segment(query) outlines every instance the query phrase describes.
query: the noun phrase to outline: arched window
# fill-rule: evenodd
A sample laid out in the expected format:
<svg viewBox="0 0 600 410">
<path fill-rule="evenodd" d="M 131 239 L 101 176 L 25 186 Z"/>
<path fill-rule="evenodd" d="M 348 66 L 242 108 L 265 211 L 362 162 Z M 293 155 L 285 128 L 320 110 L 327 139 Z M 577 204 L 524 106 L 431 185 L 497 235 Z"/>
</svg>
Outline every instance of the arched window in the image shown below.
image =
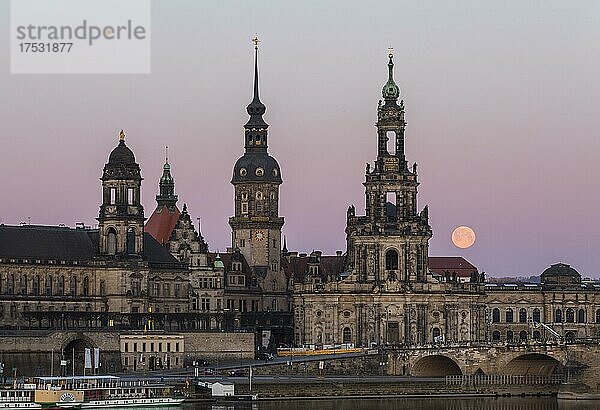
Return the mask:
<svg viewBox="0 0 600 410">
<path fill-rule="evenodd" d="M 48 274 L 46 277 L 45 282 L 45 294 L 48 295 L 52 295 L 53 286 L 52 275 Z"/>
<path fill-rule="evenodd" d="M 64 295 L 65 289 L 65 279 L 63 275 L 61 275 L 58 282 L 58 295 Z"/>
<path fill-rule="evenodd" d="M 398 254 L 396 250 L 392 249 L 391 249 L 386 252 L 386 270 L 398 270 Z"/>
<path fill-rule="evenodd" d="M 513 341 L 514 335 L 513 331 L 507 331 L 506 337 L 507 341 Z"/>
<path fill-rule="evenodd" d="M 39 295 L 40 293 L 40 277 L 39 275 L 35 275 L 33 279 L 32 288 L 32 293 L 35 295 Z"/>
<path fill-rule="evenodd" d="M 600 323 L 600 309 L 597 309 L 596 312 L 596 323 Z"/>
<path fill-rule="evenodd" d="M 540 331 L 536 330 L 533 333 L 533 340 L 538 341 L 542 340 L 541 339 L 541 336 Z"/>
<path fill-rule="evenodd" d="M 512 323 L 513 321 L 513 310 L 510 308 L 506 310 L 506 322 L 508 323 Z"/>
<path fill-rule="evenodd" d="M 500 332 L 496 330 L 492 332 L 492 340 L 495 341 L 500 341 Z"/>
<path fill-rule="evenodd" d="M 575 340 L 575 333 L 571 331 L 569 331 L 565 333 L 565 338 L 567 343 L 573 343 Z"/>
<path fill-rule="evenodd" d="M 343 343 L 351 343 L 351 330 L 349 327 L 345 327 L 343 330 Z"/>
<path fill-rule="evenodd" d="M 22 275 L 20 279 L 20 288 L 21 294 L 27 294 L 27 287 L 28 289 L 27 282 L 27 275 Z"/>
<path fill-rule="evenodd" d="M 554 321 L 556 323 L 561 323 L 562 321 L 562 313 L 561 309 L 557 309 L 555 310 Z"/>
<path fill-rule="evenodd" d="M 82 291 L 84 296 L 88 296 L 89 294 L 89 277 L 87 276 L 85 276 L 83 280 L 83 287 Z"/>
<path fill-rule="evenodd" d="M 441 333 L 439 328 L 438 327 L 434 327 L 432 330 L 432 334 L 433 342 L 437 342 L 438 341 L 437 339 L 439 338 Z"/>
<path fill-rule="evenodd" d="M 528 333 L 524 330 L 519 333 L 519 339 L 522 341 L 526 341 L 527 339 L 528 334 L 526 334 Z"/>
<path fill-rule="evenodd" d="M 577 318 L 578 323 L 585 323 L 586 321 L 586 317 L 584 309 L 579 309 L 578 312 L 578 320 Z"/>
<path fill-rule="evenodd" d="M 15 292 L 15 279 L 14 274 L 10 274 L 8 280 L 7 293 L 10 294 L 14 294 Z M 600 309 L 598 311 L 600 314 Z"/>
<path fill-rule="evenodd" d="M 566 311 L 566 322 L 569 323 L 574 323 L 575 321 L 575 314 L 573 309 L 572 308 L 568 308 Z"/>
<path fill-rule="evenodd" d="M 77 294 L 77 280 L 75 275 L 73 275 L 72 277 L 71 275 L 70 287 L 70 291 L 72 296 L 76 296 Z"/>
<path fill-rule="evenodd" d="M 500 321 L 500 311 L 498 308 L 494 308 L 492 311 L 492 322 L 495 323 L 499 323 Z"/>
<path fill-rule="evenodd" d="M 519 311 L 519 322 L 522 323 L 526 323 L 527 321 L 527 312 L 525 308 L 521 308 Z"/>
<path fill-rule="evenodd" d="M 116 232 L 114 228 L 110 228 L 108 232 L 107 239 L 107 253 L 110 255 L 115 255 L 116 253 L 117 243 L 116 236 Z"/>
<path fill-rule="evenodd" d="M 542 322 L 541 321 L 541 314 L 540 309 L 534 307 L 532 316 L 533 322 L 538 323 Z"/>
<path fill-rule="evenodd" d="M 133 228 L 129 228 L 127 232 L 127 253 L 130 254 L 135 254 L 136 252 L 136 233 L 134 229 Z"/>
</svg>

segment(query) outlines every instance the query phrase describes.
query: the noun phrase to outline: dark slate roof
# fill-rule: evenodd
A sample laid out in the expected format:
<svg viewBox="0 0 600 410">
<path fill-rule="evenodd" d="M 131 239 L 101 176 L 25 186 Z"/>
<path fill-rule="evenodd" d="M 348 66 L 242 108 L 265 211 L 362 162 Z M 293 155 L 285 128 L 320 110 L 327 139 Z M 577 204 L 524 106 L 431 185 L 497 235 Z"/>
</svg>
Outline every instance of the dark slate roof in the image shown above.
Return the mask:
<svg viewBox="0 0 600 410">
<path fill-rule="evenodd" d="M 335 279 L 344 271 L 346 260 L 346 255 L 325 255 L 323 256 L 319 255 L 313 262 L 311 259 L 311 255 L 301 256 L 291 255 L 281 259 L 282 266 L 288 277 L 293 277 L 295 282 L 303 282 L 308 272 L 308 266 L 312 263 L 319 265 L 320 276 L 324 278 L 330 278 Z"/>
<path fill-rule="evenodd" d="M 4 258 L 27 259 L 81 261 L 91 259 L 96 253 L 96 249 L 86 229 L 74 229 L 66 227 L 28 225 L 20 226 L 0 225 L 0 257 Z"/>
<path fill-rule="evenodd" d="M 130 148 L 126 146 L 124 139 L 121 139 L 117 147 L 110 153 L 109 160 L 108 164 L 135 164 L 135 157 L 133 153 Z"/>
<path fill-rule="evenodd" d="M 239 158 L 234 166 L 232 181 L 233 184 L 245 182 L 270 182 L 280 184 L 282 183 L 281 172 L 279 165 L 276 160 L 265 152 L 260 152 L 258 153 L 246 153 L 241 157 Z M 263 168 L 263 175 L 257 175 L 256 172 L 258 168 Z M 242 168 L 246 170 L 243 176 L 241 172 Z"/>
<path fill-rule="evenodd" d="M 85 228 L 75 229 L 67 227 L 30 225 L 18 226 L 0 225 L 0 258 L 78 261 L 89 261 L 98 255 L 98 230 Z M 144 251 L 143 260 L 151 264 L 181 269 L 185 267 L 148 233 L 144 232 Z"/>
<path fill-rule="evenodd" d="M 180 267 L 186 266 L 180 262 L 169 252 L 167 248 L 163 246 L 147 232 L 144 232 L 144 252 L 143 259 L 151 264 L 172 265 Z"/>
</svg>

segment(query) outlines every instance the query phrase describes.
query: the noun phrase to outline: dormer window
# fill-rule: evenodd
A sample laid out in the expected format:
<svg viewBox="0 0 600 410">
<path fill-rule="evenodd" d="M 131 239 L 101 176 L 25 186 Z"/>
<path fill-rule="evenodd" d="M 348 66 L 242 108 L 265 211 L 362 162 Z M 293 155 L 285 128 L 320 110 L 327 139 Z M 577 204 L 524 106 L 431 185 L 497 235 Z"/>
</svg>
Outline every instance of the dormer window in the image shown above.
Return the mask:
<svg viewBox="0 0 600 410">
<path fill-rule="evenodd" d="M 260 167 L 258 167 L 255 172 L 256 172 L 256 175 L 259 176 L 259 177 L 264 175 L 264 169 Z"/>
<path fill-rule="evenodd" d="M 319 273 L 319 266 L 317 265 L 312 265 L 314 266 L 309 266 L 309 274 L 312 275 L 318 275 Z"/>
<path fill-rule="evenodd" d="M 242 263 L 240 262 L 232 262 L 232 270 L 235 271 L 241 271 Z"/>
</svg>

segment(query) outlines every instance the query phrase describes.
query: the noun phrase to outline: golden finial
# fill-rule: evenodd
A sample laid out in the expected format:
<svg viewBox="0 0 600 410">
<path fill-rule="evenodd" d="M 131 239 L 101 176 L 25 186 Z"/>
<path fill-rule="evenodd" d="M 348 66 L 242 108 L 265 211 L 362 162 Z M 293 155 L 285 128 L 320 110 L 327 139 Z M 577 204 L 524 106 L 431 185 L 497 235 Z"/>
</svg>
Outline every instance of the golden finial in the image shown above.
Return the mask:
<svg viewBox="0 0 600 410">
<path fill-rule="evenodd" d="M 125 138 L 125 134 L 122 128 L 119 135 L 120 135 L 120 141 L 123 141 Z"/>
<path fill-rule="evenodd" d="M 260 41 L 257 35 L 255 33 L 255 35 L 252 39 L 252 40 L 253 45 L 254 43 L 255 49 L 258 49 L 258 45 L 260 42 Z"/>
</svg>

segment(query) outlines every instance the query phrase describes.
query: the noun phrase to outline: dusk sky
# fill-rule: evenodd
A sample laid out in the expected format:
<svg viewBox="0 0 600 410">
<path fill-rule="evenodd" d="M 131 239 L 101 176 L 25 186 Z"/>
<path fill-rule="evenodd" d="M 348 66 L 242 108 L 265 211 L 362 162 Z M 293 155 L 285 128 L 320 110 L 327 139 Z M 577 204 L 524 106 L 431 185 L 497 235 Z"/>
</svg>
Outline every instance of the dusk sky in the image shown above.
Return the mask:
<svg viewBox="0 0 600 410">
<path fill-rule="evenodd" d="M 152 0 L 152 74 L 91 75 L 10 75 L 9 52 L 9 1 L 0 0 L 0 20 L 0 133 L 3 142 L 0 152 L 0 222 L 14 225 L 30 217 L 33 224 L 95 225 L 101 198 L 101 171 L 123 128 L 144 176 L 142 196 L 147 218 L 153 211 L 164 158 L 164 146 L 168 144 L 180 209 L 185 201 L 193 218 L 202 217 L 202 232 L 212 251 L 225 250 L 232 240 L 228 219 L 233 213 L 232 167 L 243 151 L 243 124 L 247 121 L 246 106 L 251 99 L 253 54 L 251 38 L 256 32 L 261 40 L 260 58 L 261 98 L 267 107 L 265 118 L 269 125 L 269 152 L 279 161 L 283 179 L 280 210 L 289 249 L 304 252 L 345 250 L 346 207 L 355 203 L 358 214 L 364 214 L 364 164 L 376 160 L 376 109 L 387 74 L 387 47 L 395 49 L 395 77 L 406 105 L 406 153 L 409 161 L 419 163 L 419 208 L 427 204 L 434 235 L 430 243 L 431 256 L 460 255 L 494 276 L 539 274 L 552 263 L 567 262 L 585 276 L 600 277 L 600 123 L 600 1 L 395 1 L 379 2 L 351 1 L 216 1 Z M 473 248 L 458 250 L 450 241 L 451 231 L 460 224 L 472 227 L 478 236 Z"/>
</svg>

